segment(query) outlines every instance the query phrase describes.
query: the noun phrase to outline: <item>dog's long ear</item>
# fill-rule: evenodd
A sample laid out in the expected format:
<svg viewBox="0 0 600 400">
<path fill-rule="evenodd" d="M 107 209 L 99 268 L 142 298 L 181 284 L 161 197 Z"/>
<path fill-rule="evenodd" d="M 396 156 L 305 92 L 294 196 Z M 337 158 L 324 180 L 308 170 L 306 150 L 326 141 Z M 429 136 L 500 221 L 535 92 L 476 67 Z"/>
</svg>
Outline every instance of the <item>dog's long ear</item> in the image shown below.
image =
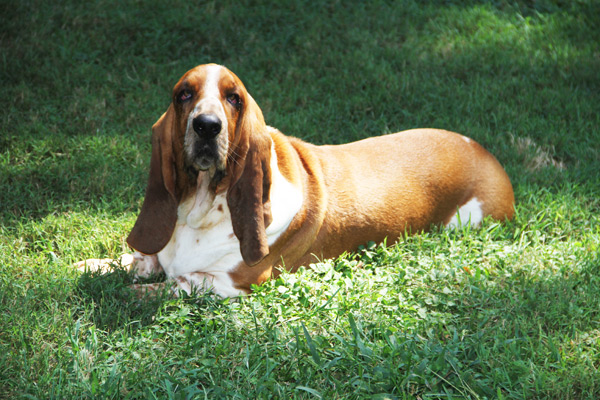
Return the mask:
<svg viewBox="0 0 600 400">
<path fill-rule="evenodd" d="M 154 254 L 163 249 L 170 239 L 176 223 L 178 202 L 176 195 L 176 176 L 175 161 L 173 153 L 173 139 L 175 124 L 175 114 L 172 104 L 152 128 L 152 152 L 150 166 L 150 172 L 144 202 L 136 222 L 127 239 L 127 243 L 136 250 L 144 254 Z"/>
<path fill-rule="evenodd" d="M 228 173 L 230 177 L 230 184 L 227 194 L 227 200 L 231 215 L 234 233 L 240 242 L 240 248 L 243 259 L 247 265 L 252 266 L 260 262 L 269 252 L 266 229 L 272 220 L 270 200 L 271 172 L 270 165 L 271 141 L 267 132 L 262 112 L 250 95 L 246 93 L 243 108 L 239 117 L 234 141 L 231 145 L 228 167 Z"/>
</svg>

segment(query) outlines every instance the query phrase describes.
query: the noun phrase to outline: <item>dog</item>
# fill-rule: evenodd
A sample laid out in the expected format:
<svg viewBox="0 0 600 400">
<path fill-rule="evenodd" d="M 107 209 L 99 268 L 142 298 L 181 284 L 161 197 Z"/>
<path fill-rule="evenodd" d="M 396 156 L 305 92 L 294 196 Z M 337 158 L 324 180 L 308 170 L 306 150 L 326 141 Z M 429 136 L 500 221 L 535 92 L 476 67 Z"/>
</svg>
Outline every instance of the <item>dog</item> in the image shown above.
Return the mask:
<svg viewBox="0 0 600 400">
<path fill-rule="evenodd" d="M 404 235 L 428 230 L 433 226 L 453 227 L 461 223 L 479 224 L 486 216 L 498 220 L 512 219 L 514 212 L 514 194 L 509 178 L 497 160 L 474 140 L 456 133 L 434 129 L 416 129 L 362 140 L 348 144 L 316 146 L 283 134 L 265 123 L 261 110 L 238 77 L 224 66 L 209 64 L 190 69 L 175 85 L 170 106 L 152 128 L 152 150 L 149 177 L 142 209 L 126 241 L 136 252 L 121 259 L 141 277 L 164 271 L 174 292 L 211 291 L 223 297 L 232 297 L 250 293 L 252 284 L 260 284 L 278 274 L 281 268 L 291 271 L 321 259 L 335 257 L 368 242 L 396 241 Z M 135 285 L 136 290 L 151 291 L 166 284 Z M 89 260 L 79 265 L 104 264 L 106 260 Z"/>
</svg>

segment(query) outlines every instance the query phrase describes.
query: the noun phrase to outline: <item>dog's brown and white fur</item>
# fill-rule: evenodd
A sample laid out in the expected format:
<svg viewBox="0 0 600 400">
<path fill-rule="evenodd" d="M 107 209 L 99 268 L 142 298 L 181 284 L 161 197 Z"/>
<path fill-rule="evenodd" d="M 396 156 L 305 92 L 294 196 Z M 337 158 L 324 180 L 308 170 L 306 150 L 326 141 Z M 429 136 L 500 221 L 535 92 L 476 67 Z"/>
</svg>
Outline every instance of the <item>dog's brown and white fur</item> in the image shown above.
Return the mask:
<svg viewBox="0 0 600 400">
<path fill-rule="evenodd" d="M 460 221 L 477 225 L 487 216 L 501 220 L 513 217 L 514 201 L 512 186 L 506 173 L 493 156 L 472 140 L 459 134 L 433 129 L 417 129 L 336 146 L 315 146 L 281 133 L 265 124 L 261 111 L 238 77 L 224 67 L 212 64 L 199 66 L 187 72 L 174 87 L 172 104 L 153 127 L 151 167 L 144 204 L 128 239 L 129 245 L 136 250 L 132 266 L 140 276 L 164 270 L 175 291 L 210 290 L 224 297 L 248 293 L 252 284 L 259 284 L 279 273 L 279 266 L 294 271 L 297 267 L 353 250 L 369 241 L 392 243 L 405 233 L 416 233 L 437 225 L 454 226 Z"/>
</svg>

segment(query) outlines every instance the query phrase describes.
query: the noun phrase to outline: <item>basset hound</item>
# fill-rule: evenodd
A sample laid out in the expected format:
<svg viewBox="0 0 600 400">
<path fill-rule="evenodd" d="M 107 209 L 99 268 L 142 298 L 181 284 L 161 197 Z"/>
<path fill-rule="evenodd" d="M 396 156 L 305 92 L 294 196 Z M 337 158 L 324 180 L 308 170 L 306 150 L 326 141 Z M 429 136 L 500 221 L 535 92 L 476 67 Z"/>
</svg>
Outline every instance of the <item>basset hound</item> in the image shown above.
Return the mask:
<svg viewBox="0 0 600 400">
<path fill-rule="evenodd" d="M 152 150 L 149 176 L 144 203 L 126 242 L 136 251 L 127 261 L 140 277 L 164 270 L 176 294 L 181 290 L 190 293 L 195 287 L 226 297 L 249 293 L 253 284 L 259 284 L 278 274 L 281 267 L 291 271 L 320 259 L 335 257 L 370 241 L 391 243 L 406 234 L 424 231 L 435 225 L 456 226 L 461 222 L 477 225 L 486 217 L 502 220 L 512 218 L 514 210 L 513 190 L 509 178 L 496 159 L 476 142 L 460 134 L 434 129 L 417 129 L 366 139 L 348 144 L 316 146 L 288 136 L 265 124 L 262 112 L 239 78 L 224 66 L 209 64 L 196 67 L 186 73 L 174 86 L 171 105 L 152 128 Z M 139 285 L 137 289 L 156 289 L 155 285 Z"/>
</svg>

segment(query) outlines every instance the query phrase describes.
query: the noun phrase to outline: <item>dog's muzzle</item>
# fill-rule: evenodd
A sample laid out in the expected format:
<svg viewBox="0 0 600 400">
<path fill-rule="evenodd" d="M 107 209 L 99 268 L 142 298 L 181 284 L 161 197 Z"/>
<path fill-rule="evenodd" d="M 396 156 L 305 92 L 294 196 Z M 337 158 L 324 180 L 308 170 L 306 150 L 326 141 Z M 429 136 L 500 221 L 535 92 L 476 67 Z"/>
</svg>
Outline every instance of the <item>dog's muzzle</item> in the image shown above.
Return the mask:
<svg viewBox="0 0 600 400">
<path fill-rule="evenodd" d="M 203 113 L 194 117 L 189 123 L 185 141 L 188 168 L 195 173 L 212 169 L 219 170 L 224 168 L 224 164 L 223 153 L 226 154 L 227 140 L 226 135 L 220 134 L 223 130 L 223 122 L 216 114 L 210 113 Z"/>
</svg>

